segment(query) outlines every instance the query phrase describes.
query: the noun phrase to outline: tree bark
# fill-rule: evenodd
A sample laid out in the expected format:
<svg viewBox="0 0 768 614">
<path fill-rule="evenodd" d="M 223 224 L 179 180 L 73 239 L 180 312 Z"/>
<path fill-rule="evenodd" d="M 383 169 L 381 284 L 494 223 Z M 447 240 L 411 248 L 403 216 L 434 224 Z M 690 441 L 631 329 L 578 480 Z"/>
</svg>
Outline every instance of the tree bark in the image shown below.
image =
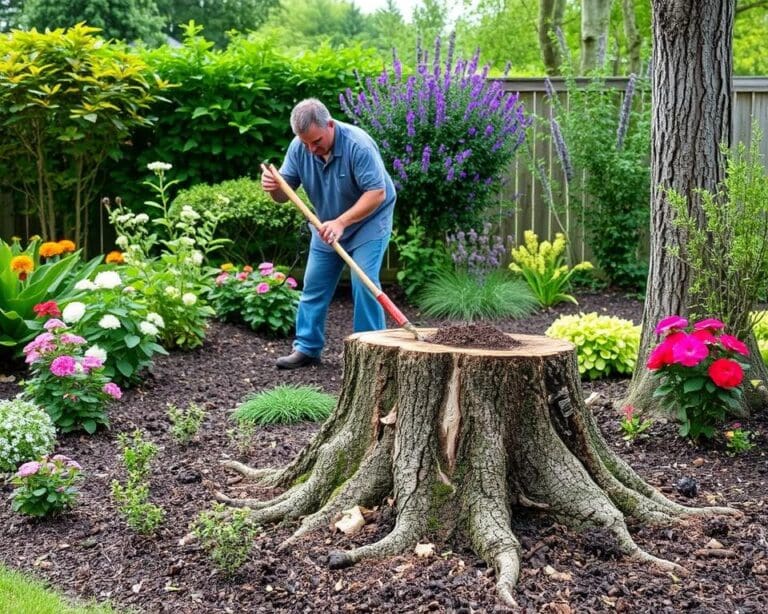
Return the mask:
<svg viewBox="0 0 768 614">
<path fill-rule="evenodd" d="M 584 74 L 598 67 L 600 60 L 600 48 L 602 44 L 604 52 L 607 40 L 612 0 L 582 0 L 581 35 L 581 73 Z"/>
<path fill-rule="evenodd" d="M 695 190 L 699 188 L 714 192 L 724 175 L 724 162 L 720 149 L 721 143 L 730 143 L 732 55 L 733 0 L 653 0 L 652 117 L 651 188 L 651 227 L 649 272 L 639 355 L 627 402 L 639 409 L 659 410 L 652 397 L 654 383 L 645 365 L 648 354 L 656 342 L 653 329 L 660 320 L 670 315 L 687 316 L 690 272 L 686 264 L 670 253 L 669 249 L 680 245 L 680 234 L 674 225 L 672 211 L 666 198 L 666 190 L 671 188 L 688 197 L 690 211 L 701 217 L 701 205 Z"/>
<path fill-rule="evenodd" d="M 538 32 L 541 52 L 546 71 L 549 76 L 561 75 L 562 53 L 559 42 L 555 36 L 557 29 L 562 27 L 565 4 L 565 0 L 540 0 L 539 9 Z"/>
<path fill-rule="evenodd" d="M 637 27 L 634 0 L 622 0 L 622 9 L 625 35 L 627 43 L 628 59 L 629 63 L 627 68 L 629 73 L 639 74 L 641 66 L 641 50 L 642 38 Z"/>
<path fill-rule="evenodd" d="M 339 569 L 364 559 L 390 556 L 413 548 L 421 540 L 443 539 L 456 530 L 464 531 L 478 552 L 496 571 L 498 596 L 512 606 L 521 560 L 520 544 L 510 529 L 511 515 L 518 506 L 534 507 L 575 528 L 599 526 L 612 535 L 618 548 L 627 555 L 668 570 L 685 571 L 678 565 L 655 557 L 638 548 L 627 531 L 625 516 L 648 522 L 670 522 L 688 515 L 737 514 L 728 508 L 690 509 L 668 500 L 647 484 L 610 449 L 583 400 L 574 348 L 570 343 L 538 336 L 509 335 L 521 345 L 509 350 L 482 350 L 450 347 L 415 340 L 403 330 L 354 334 L 346 340 L 342 393 L 335 411 L 316 436 L 290 465 L 281 470 L 256 469 L 228 460 L 223 464 L 268 486 L 289 488 L 274 500 L 238 499 L 217 492 L 217 499 L 236 506 L 253 508 L 254 521 L 301 520 L 299 527 L 283 548 L 306 532 L 328 526 L 341 511 L 355 505 L 374 507 L 393 494 L 398 516 L 394 529 L 380 541 L 347 551 L 330 553 L 329 566 Z"/>
</svg>

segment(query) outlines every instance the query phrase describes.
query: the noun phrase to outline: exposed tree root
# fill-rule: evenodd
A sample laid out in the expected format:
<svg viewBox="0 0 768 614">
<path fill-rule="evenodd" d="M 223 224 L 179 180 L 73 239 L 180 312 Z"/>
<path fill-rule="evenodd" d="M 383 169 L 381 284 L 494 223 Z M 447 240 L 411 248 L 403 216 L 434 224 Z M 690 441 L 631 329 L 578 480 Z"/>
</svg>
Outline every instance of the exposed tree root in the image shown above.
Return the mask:
<svg viewBox="0 0 768 614">
<path fill-rule="evenodd" d="M 281 545 L 282 549 L 310 531 L 326 526 L 343 510 L 358 505 L 372 507 L 392 493 L 398 514 L 394 529 L 381 540 L 346 551 L 331 551 L 328 563 L 333 568 L 343 568 L 364 559 L 386 557 L 410 550 L 418 541 L 441 539 L 456 529 L 466 532 L 479 555 L 496 571 L 498 598 L 515 608 L 514 590 L 520 573 L 521 547 L 510 527 L 514 503 L 535 508 L 574 528 L 601 527 L 611 532 L 621 552 L 631 558 L 681 575 L 686 570 L 677 563 L 659 558 L 639 548 L 630 535 L 624 518 L 632 517 L 646 523 L 677 522 L 690 515 L 740 514 L 729 508 L 689 508 L 668 499 L 645 482 L 609 447 L 583 400 L 573 349 L 569 344 L 540 337 L 520 337 L 525 349 L 488 352 L 434 345 L 410 339 L 399 330 L 356 335 L 346 340 L 343 391 L 334 414 L 293 462 L 281 470 L 253 469 L 232 460 L 223 465 L 265 485 L 288 487 L 286 491 L 272 500 L 235 499 L 219 493 L 217 498 L 233 505 L 251 508 L 257 523 L 302 518 L 299 528 Z"/>
</svg>

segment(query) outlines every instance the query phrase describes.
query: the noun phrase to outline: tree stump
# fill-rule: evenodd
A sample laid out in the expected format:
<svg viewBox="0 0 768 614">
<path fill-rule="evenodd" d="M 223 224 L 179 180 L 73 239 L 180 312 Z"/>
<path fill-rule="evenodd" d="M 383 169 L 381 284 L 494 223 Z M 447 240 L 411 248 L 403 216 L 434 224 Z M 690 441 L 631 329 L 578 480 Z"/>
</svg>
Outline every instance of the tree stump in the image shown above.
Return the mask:
<svg viewBox="0 0 768 614">
<path fill-rule="evenodd" d="M 535 507 L 571 528 L 594 526 L 610 530 L 623 554 L 666 568 L 684 572 L 677 564 L 653 556 L 637 547 L 627 530 L 625 516 L 648 522 L 671 522 L 690 515 L 739 514 L 730 508 L 689 508 L 668 500 L 646 483 L 609 448 L 583 398 L 574 348 L 570 343 L 541 336 L 505 335 L 516 347 L 495 350 L 449 346 L 414 340 L 410 334 L 399 329 L 355 334 L 345 339 L 343 387 L 336 409 L 313 440 L 283 469 L 255 469 L 231 460 L 223 464 L 266 485 L 287 487 L 286 491 L 273 500 L 233 499 L 217 492 L 217 498 L 232 505 L 252 508 L 257 523 L 300 518 L 300 526 L 284 546 L 311 530 L 326 526 L 343 510 L 357 505 L 374 507 L 393 494 L 397 512 L 396 527 L 380 541 L 348 551 L 330 553 L 329 566 L 339 569 L 365 558 L 390 556 L 410 549 L 419 541 L 464 530 L 480 556 L 496 569 L 499 597 L 511 606 L 520 566 L 520 545 L 509 525 L 515 506 Z"/>
</svg>

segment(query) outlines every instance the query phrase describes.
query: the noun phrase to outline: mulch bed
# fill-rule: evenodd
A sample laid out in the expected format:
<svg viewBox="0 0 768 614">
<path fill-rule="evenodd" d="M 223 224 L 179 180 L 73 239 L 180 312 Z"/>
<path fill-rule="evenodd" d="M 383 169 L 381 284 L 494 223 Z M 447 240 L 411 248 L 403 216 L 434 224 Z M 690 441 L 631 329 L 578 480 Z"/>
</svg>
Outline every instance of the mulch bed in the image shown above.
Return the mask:
<svg viewBox="0 0 768 614">
<path fill-rule="evenodd" d="M 351 331 L 351 303 L 342 295 L 333 303 L 328 322 L 328 341 L 321 366 L 287 372 L 275 370 L 274 359 L 290 350 L 290 340 L 271 340 L 241 327 L 214 322 L 203 348 L 158 359 L 154 373 L 139 387 L 129 391 L 111 411 L 112 429 L 92 436 L 72 434 L 61 437 L 58 451 L 79 461 L 87 473 L 78 507 L 61 517 L 36 521 L 12 514 L 6 501 L 0 508 L 0 561 L 11 567 L 36 574 L 71 596 L 94 597 L 146 612 L 507 612 L 495 598 L 494 575 L 462 539 L 436 544 L 438 555 L 429 559 L 406 555 L 375 562 L 363 562 L 344 570 L 329 570 L 325 561 L 330 550 L 371 542 L 385 535 L 394 525 L 394 512 L 384 502 L 361 533 L 352 538 L 327 530 L 308 535 L 285 553 L 276 549 L 296 525 L 269 527 L 257 538 L 248 563 L 234 579 L 225 579 L 214 569 L 196 542 L 179 545 L 195 515 L 211 506 L 213 490 L 262 496 L 266 494 L 218 466 L 221 459 L 236 459 L 257 467 L 285 465 L 312 437 L 318 424 L 259 428 L 247 453 L 242 454 L 226 432 L 232 428 L 229 411 L 248 394 L 286 383 L 316 385 L 336 395 L 340 392 L 342 341 Z M 516 598 L 526 612 L 763 612 L 768 611 L 768 465 L 766 454 L 768 419 L 764 413 L 744 426 L 762 432 L 756 450 L 733 458 L 717 447 L 697 447 L 675 436 L 675 425 L 655 423 L 648 438 L 628 446 L 620 437 L 618 403 L 626 389 L 626 379 L 585 384 L 585 396 L 595 391 L 602 396 L 593 408 L 606 438 L 641 475 L 670 498 L 694 506 L 726 504 L 744 511 L 744 517 L 689 522 L 688 526 L 629 526 L 639 545 L 654 554 L 679 562 L 691 572 L 680 578 L 619 557 L 599 530 L 576 534 L 537 512 L 513 509 L 513 528 L 523 546 L 523 565 Z M 167 510 L 167 519 L 157 535 L 145 538 L 131 532 L 117 512 L 108 491 L 111 480 L 123 478 L 115 435 L 140 427 L 161 449 L 153 464 L 152 499 Z M 493 323 L 504 332 L 539 334 L 560 314 L 592 311 L 640 320 L 642 304 L 636 300 L 611 293 L 582 296 L 580 307 L 566 305 L 522 320 Z M 198 440 L 183 448 L 171 438 L 165 405 L 186 406 L 194 401 L 209 410 Z M 683 497 L 674 486 L 685 477 L 696 480 L 699 494 L 692 498 Z M 417 326 L 453 326 L 458 323 L 422 319 L 412 308 L 405 310 Z M 0 399 L 19 392 L 15 383 L 0 383 Z M 4 500 L 11 491 L 3 486 Z"/>
</svg>

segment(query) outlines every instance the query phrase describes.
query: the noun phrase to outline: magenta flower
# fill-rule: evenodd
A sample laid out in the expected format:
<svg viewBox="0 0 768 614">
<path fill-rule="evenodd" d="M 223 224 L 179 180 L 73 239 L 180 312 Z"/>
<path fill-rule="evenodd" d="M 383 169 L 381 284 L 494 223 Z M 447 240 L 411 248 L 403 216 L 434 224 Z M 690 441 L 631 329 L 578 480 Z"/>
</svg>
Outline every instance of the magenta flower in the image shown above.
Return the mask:
<svg viewBox="0 0 768 614">
<path fill-rule="evenodd" d="M 52 318 L 45 322 L 44 328 L 48 331 L 54 330 L 60 328 L 65 328 L 68 326 L 61 320 L 56 318 Z"/>
<path fill-rule="evenodd" d="M 711 331 L 706 328 L 695 330 L 692 334 L 694 337 L 706 344 L 713 344 L 717 342 L 717 340 Z"/>
<path fill-rule="evenodd" d="M 263 294 L 269 292 L 270 288 L 268 283 L 264 282 L 258 284 L 256 288 L 256 292 L 259 294 Z"/>
<path fill-rule="evenodd" d="M 92 369 L 101 367 L 104 363 L 103 359 L 97 356 L 85 355 L 82 360 L 82 366 L 86 369 Z"/>
<path fill-rule="evenodd" d="M 103 391 L 110 396 L 117 400 L 121 399 L 122 395 L 122 391 L 117 384 L 111 382 L 107 382 L 103 387 Z"/>
<path fill-rule="evenodd" d="M 78 335 L 73 334 L 69 333 L 63 333 L 60 337 L 60 342 L 65 344 L 80 345 L 87 343 L 86 339 Z"/>
<path fill-rule="evenodd" d="M 62 355 L 53 360 L 50 366 L 50 372 L 59 377 L 65 377 L 75 374 L 77 362 L 72 356 L 66 355 Z"/>
<path fill-rule="evenodd" d="M 36 461 L 31 461 L 21 465 L 17 471 L 17 475 L 22 478 L 27 477 L 34 475 L 38 472 L 41 467 L 40 463 Z"/>
<path fill-rule="evenodd" d="M 696 338 L 692 335 L 686 335 L 676 342 L 672 348 L 672 357 L 674 363 L 689 367 L 692 367 L 697 365 L 708 356 L 709 351 L 705 343 Z"/>
<path fill-rule="evenodd" d="M 715 331 L 723 329 L 726 325 L 721 321 L 714 318 L 708 318 L 695 323 L 694 326 L 694 331 L 707 330 L 711 331 Z"/>
<path fill-rule="evenodd" d="M 259 271 L 262 276 L 268 276 L 272 274 L 274 267 L 273 263 L 269 262 L 263 262 L 258 265 Z"/>
<path fill-rule="evenodd" d="M 297 287 L 297 283 L 295 279 L 293 277 L 290 277 L 286 278 L 285 283 L 289 288 L 294 289 Z"/>
<path fill-rule="evenodd" d="M 723 347 L 728 350 L 747 356 L 749 352 L 746 344 L 734 336 L 726 334 L 721 334 L 718 338 Z"/>
<path fill-rule="evenodd" d="M 689 324 L 686 319 L 676 315 L 662 319 L 655 328 L 655 333 L 660 335 L 665 334 L 671 331 L 685 328 Z"/>
</svg>

